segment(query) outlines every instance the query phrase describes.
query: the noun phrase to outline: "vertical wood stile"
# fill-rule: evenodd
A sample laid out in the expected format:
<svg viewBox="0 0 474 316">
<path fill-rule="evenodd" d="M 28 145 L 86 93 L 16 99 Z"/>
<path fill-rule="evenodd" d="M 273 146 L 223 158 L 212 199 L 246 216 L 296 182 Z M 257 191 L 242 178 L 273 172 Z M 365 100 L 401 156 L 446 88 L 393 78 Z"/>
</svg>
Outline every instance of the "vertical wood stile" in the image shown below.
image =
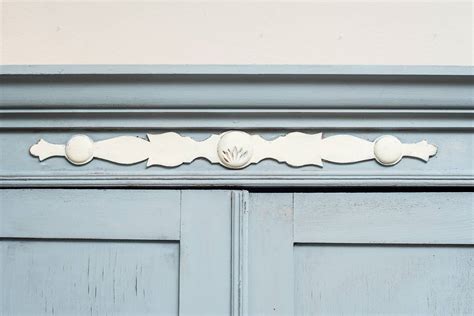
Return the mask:
<svg viewBox="0 0 474 316">
<path fill-rule="evenodd" d="M 249 195 L 247 191 L 233 191 L 231 196 L 232 202 L 231 213 L 232 219 L 232 249 L 232 263 L 231 296 L 231 315 L 236 316 L 243 316 L 248 315 L 247 303 L 248 299 L 247 294 L 248 296 L 248 201 Z"/>
</svg>

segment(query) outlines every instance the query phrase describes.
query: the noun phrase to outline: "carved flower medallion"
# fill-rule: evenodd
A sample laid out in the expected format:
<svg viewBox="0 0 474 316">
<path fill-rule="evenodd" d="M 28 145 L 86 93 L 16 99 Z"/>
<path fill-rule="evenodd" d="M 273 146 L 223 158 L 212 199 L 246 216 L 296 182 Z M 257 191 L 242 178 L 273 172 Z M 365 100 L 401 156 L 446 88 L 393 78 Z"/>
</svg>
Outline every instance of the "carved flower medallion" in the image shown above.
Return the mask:
<svg viewBox="0 0 474 316">
<path fill-rule="evenodd" d="M 230 131 L 221 135 L 221 137 L 218 143 L 217 150 L 218 156 L 220 160 L 220 163 L 226 167 L 233 169 L 239 169 L 245 167 L 249 162 L 252 156 L 253 152 L 253 148 L 250 135 L 244 132 L 238 131 Z"/>
</svg>

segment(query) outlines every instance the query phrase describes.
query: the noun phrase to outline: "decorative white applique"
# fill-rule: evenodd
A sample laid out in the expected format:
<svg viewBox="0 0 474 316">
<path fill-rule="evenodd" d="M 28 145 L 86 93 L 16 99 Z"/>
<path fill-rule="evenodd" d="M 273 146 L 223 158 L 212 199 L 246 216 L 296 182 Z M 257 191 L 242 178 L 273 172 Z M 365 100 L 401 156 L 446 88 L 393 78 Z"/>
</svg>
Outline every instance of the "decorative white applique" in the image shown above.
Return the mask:
<svg viewBox="0 0 474 316">
<path fill-rule="evenodd" d="M 385 166 L 395 165 L 404 157 L 413 157 L 426 161 L 437 153 L 437 147 L 424 141 L 413 144 L 404 144 L 396 137 L 388 135 L 381 136 L 374 141 L 370 141 L 349 135 L 338 135 L 322 138 L 322 134 L 307 134 L 299 132 L 293 132 L 270 141 L 266 140 L 258 135 L 252 135 L 242 131 L 228 131 L 218 135 L 212 135 L 207 139 L 200 142 L 173 132 L 158 134 L 148 134 L 148 140 L 131 136 L 122 136 L 95 142 L 89 137 L 85 135 L 75 135 L 65 145 L 51 144 L 42 139 L 30 148 L 30 153 L 41 161 L 54 156 L 63 156 L 74 165 L 83 165 L 95 158 L 114 162 L 120 164 L 134 164 L 147 160 L 147 166 L 157 165 L 171 167 L 179 166 L 184 163 L 189 163 L 198 158 L 204 158 L 213 163 L 218 163 L 230 169 L 241 169 L 265 159 L 273 159 L 295 167 L 310 165 L 323 166 L 322 160 L 337 163 L 353 163 L 373 159 Z"/>
</svg>

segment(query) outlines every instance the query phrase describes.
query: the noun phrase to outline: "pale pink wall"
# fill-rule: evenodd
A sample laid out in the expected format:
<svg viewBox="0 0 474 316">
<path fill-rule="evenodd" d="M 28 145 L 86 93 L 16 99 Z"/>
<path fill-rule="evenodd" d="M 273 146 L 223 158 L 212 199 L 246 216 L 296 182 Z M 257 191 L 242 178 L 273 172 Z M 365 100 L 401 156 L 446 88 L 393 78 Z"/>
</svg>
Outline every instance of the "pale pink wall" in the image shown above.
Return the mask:
<svg viewBox="0 0 474 316">
<path fill-rule="evenodd" d="M 471 1 L 354 1 L 315 1 L 305 2 L 283 1 L 239 1 L 231 3 L 226 1 L 203 2 L 199 1 L 178 2 L 174 1 L 128 1 L 122 2 L 106 0 L 98 1 L 16 1 L 2 1 L 1 60 L 3 64 L 229 64 L 411 64 L 438 65 L 471 65 L 473 60 L 473 14 Z"/>
</svg>

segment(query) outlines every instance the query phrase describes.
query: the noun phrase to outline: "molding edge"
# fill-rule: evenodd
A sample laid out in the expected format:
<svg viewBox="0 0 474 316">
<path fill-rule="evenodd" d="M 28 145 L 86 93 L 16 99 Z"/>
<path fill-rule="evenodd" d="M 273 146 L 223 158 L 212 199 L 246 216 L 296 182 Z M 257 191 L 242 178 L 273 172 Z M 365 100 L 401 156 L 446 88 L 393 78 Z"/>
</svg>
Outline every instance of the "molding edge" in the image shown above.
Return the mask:
<svg viewBox="0 0 474 316">
<path fill-rule="evenodd" d="M 244 316 L 248 315 L 248 221 L 249 193 L 246 191 L 232 191 L 231 197 L 232 201 L 231 214 L 232 218 L 231 235 L 232 244 L 231 251 L 232 262 L 231 273 L 231 316 Z"/>
<path fill-rule="evenodd" d="M 77 175 L 63 176 L 0 176 L 0 187 L 5 188 L 60 188 L 111 187 L 115 188 L 128 187 L 148 187 L 152 188 L 159 187 L 169 188 L 180 187 L 187 187 L 191 188 L 200 187 L 210 188 L 214 187 L 230 187 L 255 188 L 270 187 L 274 188 L 281 187 L 287 188 L 320 187 L 436 187 L 474 187 L 474 176 L 448 175 L 444 176 L 434 175 L 390 176 L 374 175 L 360 176 L 328 176 L 315 174 L 311 175 L 300 175 L 261 174 L 237 176 L 225 175 L 203 175 L 144 176 L 122 175 L 89 175 L 81 176 Z"/>
</svg>

